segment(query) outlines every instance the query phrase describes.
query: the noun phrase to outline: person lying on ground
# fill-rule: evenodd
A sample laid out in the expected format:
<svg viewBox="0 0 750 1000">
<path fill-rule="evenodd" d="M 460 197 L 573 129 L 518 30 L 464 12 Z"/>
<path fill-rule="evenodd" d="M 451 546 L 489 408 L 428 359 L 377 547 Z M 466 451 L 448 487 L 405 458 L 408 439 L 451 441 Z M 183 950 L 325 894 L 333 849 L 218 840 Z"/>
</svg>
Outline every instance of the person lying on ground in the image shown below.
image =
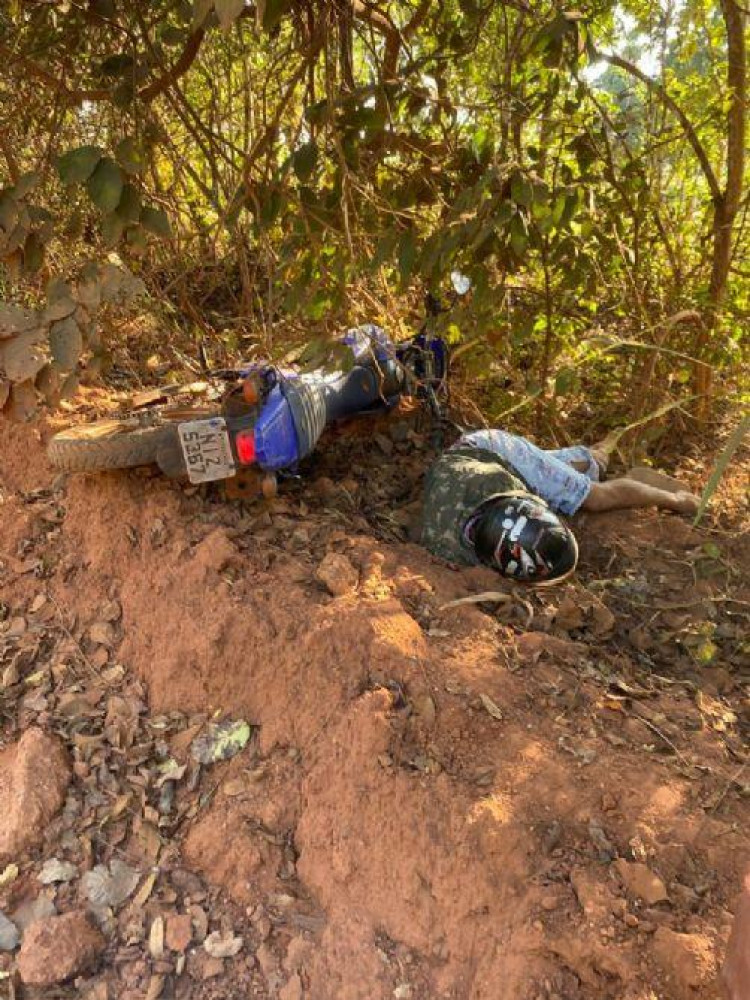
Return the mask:
<svg viewBox="0 0 750 1000">
<path fill-rule="evenodd" d="M 600 482 L 608 464 L 610 449 L 605 442 L 590 449 L 581 445 L 546 452 L 523 437 L 492 428 L 466 433 L 435 462 L 428 474 L 425 489 L 421 542 L 429 551 L 447 561 L 461 565 L 489 565 L 504 576 L 529 583 L 559 582 L 574 571 L 579 553 L 574 535 L 556 514 L 571 516 L 581 509 L 594 512 L 654 506 L 684 514 L 695 514 L 700 500 L 687 491 L 673 493 L 626 477 Z"/>
</svg>

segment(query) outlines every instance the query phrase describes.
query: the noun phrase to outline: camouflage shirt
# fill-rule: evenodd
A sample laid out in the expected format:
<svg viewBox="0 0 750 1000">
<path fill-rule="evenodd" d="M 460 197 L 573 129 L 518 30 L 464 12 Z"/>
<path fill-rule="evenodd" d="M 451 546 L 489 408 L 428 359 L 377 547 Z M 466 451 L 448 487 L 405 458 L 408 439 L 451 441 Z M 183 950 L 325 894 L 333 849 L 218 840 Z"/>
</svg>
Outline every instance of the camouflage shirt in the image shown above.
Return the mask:
<svg viewBox="0 0 750 1000">
<path fill-rule="evenodd" d="M 478 566 L 479 562 L 471 547 L 462 539 L 464 526 L 472 513 L 485 501 L 494 495 L 515 491 L 526 491 L 527 487 L 519 477 L 509 470 L 498 455 L 480 448 L 459 446 L 444 453 L 434 464 L 427 475 L 425 486 L 421 542 L 433 554 L 453 563 Z"/>
</svg>

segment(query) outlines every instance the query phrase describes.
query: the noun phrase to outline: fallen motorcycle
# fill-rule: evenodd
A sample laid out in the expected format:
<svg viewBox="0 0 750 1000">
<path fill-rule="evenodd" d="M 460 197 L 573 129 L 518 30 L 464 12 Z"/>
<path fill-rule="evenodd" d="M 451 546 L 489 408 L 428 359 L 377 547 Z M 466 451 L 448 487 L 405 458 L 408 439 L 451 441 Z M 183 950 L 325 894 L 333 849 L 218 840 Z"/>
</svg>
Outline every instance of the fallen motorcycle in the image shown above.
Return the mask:
<svg viewBox="0 0 750 1000">
<path fill-rule="evenodd" d="M 232 479 L 242 484 L 239 493 L 260 491 L 269 496 L 276 492 L 278 472 L 294 471 L 300 461 L 312 452 L 326 427 L 341 419 L 392 408 L 403 396 L 414 396 L 426 402 L 435 418 L 440 416 L 440 399 L 445 396 L 448 370 L 447 348 L 443 339 L 428 332 L 429 320 L 414 339 L 400 345 L 393 344 L 380 327 L 369 324 L 348 331 L 339 341 L 347 350 L 349 364 L 336 370 L 294 371 L 264 362 L 208 372 L 206 381 L 142 393 L 131 411 L 107 419 L 72 427 L 53 436 L 47 449 L 51 465 L 65 472 L 92 472 L 156 464 L 168 477 L 186 479 L 195 484 Z M 466 292 L 466 278 L 453 275 L 455 295 Z M 428 296 L 427 309 L 433 316 L 444 309 L 438 300 Z"/>
</svg>

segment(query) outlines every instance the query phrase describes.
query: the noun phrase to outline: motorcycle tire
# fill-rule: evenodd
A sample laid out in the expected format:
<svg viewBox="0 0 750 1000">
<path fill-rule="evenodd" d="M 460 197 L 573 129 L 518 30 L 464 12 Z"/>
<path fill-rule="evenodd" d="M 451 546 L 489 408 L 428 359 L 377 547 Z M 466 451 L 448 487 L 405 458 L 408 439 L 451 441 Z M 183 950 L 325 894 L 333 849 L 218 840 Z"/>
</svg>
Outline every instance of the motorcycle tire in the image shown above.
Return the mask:
<svg viewBox="0 0 750 1000">
<path fill-rule="evenodd" d="M 49 443 L 47 453 L 50 464 L 56 469 L 66 472 L 93 472 L 128 468 L 156 464 L 159 450 L 164 450 L 172 444 L 176 435 L 175 423 L 166 422 L 153 425 L 141 425 L 138 421 L 125 418 L 120 420 L 105 420 L 70 428 L 55 435 Z"/>
</svg>

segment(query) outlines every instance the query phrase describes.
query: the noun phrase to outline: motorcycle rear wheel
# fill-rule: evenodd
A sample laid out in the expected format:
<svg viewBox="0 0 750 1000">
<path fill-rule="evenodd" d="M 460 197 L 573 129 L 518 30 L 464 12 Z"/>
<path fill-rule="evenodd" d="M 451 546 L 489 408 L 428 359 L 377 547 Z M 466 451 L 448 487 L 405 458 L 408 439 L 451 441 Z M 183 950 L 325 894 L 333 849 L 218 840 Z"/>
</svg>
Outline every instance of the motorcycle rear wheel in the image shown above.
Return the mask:
<svg viewBox="0 0 750 1000">
<path fill-rule="evenodd" d="M 135 418 L 125 418 L 103 420 L 70 428 L 55 435 L 48 444 L 47 453 L 51 466 L 65 472 L 91 472 L 130 468 L 157 463 L 158 450 L 173 440 L 176 446 L 176 425 L 170 421 L 147 425 Z"/>
</svg>

